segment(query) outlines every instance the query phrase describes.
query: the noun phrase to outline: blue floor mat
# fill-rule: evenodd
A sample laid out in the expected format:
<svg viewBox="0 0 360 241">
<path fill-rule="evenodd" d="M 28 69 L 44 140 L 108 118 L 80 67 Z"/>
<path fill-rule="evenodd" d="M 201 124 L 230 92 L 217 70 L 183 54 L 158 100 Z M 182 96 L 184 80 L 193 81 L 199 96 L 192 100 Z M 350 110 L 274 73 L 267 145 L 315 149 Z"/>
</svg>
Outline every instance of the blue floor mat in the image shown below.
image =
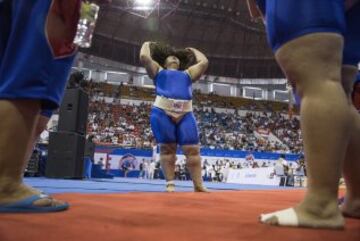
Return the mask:
<svg viewBox="0 0 360 241">
<path fill-rule="evenodd" d="M 42 178 L 25 178 L 25 183 L 50 194 L 67 193 L 118 193 L 141 192 L 164 192 L 165 188 L 165 180 L 152 180 L 132 178 L 97 179 L 83 180 L 55 179 L 50 179 L 40 177 Z M 275 186 L 255 185 L 227 184 L 229 183 L 217 183 L 205 182 L 205 186 L 211 191 L 241 190 L 271 190 L 294 189 L 294 188 L 279 187 Z M 192 192 L 193 190 L 191 181 L 176 181 L 176 191 L 181 192 Z"/>
</svg>

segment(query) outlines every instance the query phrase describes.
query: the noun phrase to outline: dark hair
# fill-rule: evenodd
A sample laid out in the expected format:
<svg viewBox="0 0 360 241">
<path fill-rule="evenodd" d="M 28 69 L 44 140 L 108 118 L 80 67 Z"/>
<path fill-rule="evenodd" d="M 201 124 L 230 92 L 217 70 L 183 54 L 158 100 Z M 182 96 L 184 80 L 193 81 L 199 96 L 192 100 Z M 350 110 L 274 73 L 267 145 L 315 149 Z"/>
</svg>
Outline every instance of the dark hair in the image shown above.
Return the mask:
<svg viewBox="0 0 360 241">
<path fill-rule="evenodd" d="M 192 51 L 184 49 L 176 49 L 172 47 L 169 45 L 162 43 L 152 43 L 150 46 L 151 53 L 153 60 L 154 60 L 160 64 L 164 69 L 165 67 L 165 63 L 166 59 L 170 56 L 174 56 L 178 58 L 180 62 L 179 70 L 184 70 L 188 68 L 196 63 L 196 59 L 195 56 Z"/>
</svg>

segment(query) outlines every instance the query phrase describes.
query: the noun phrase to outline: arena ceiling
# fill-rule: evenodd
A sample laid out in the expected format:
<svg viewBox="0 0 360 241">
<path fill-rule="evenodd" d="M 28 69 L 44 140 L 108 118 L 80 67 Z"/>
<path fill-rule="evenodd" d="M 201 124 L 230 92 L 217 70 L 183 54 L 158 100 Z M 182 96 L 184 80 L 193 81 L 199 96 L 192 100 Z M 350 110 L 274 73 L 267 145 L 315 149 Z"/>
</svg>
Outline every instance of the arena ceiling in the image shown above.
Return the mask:
<svg viewBox="0 0 360 241">
<path fill-rule="evenodd" d="M 177 47 L 194 47 L 203 51 L 210 58 L 210 66 L 207 73 L 213 75 L 243 78 L 282 78 L 283 76 L 266 42 L 266 37 L 263 24 L 252 22 L 247 11 L 246 0 L 145 0 L 153 3 L 152 8 L 137 10 L 136 2 L 141 0 L 113 0 L 111 5 L 105 6 L 101 9 L 93 41 L 93 46 L 89 49 L 84 49 L 83 52 L 136 66 L 140 65 L 138 56 L 141 44 L 145 41 L 162 41 Z"/>
</svg>

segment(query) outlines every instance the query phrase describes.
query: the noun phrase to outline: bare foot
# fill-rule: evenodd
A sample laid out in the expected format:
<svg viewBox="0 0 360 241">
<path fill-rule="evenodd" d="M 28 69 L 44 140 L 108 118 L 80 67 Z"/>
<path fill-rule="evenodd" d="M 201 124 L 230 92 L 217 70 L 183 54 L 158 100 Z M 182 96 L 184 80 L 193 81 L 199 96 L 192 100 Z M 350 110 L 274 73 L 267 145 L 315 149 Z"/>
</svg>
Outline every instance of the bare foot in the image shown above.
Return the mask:
<svg viewBox="0 0 360 241">
<path fill-rule="evenodd" d="M 21 184 L 16 187 L 8 188 L 7 187 L 7 191 L 1 192 L 0 193 L 0 205 L 15 203 L 22 200 L 34 195 L 38 195 L 42 194 L 41 191 L 25 185 Z M 48 196 L 44 196 L 44 197 L 34 202 L 33 205 L 37 206 L 38 207 L 53 207 L 65 205 L 66 203 L 62 201 L 54 199 Z"/>
<path fill-rule="evenodd" d="M 302 227 L 309 228 L 334 229 L 344 229 L 344 219 L 335 202 L 334 204 L 324 205 L 323 208 L 306 207 L 303 203 L 296 207 L 260 216 L 260 221 L 266 224 L 280 226 Z"/>
<path fill-rule="evenodd" d="M 194 192 L 209 192 L 209 190 L 205 187 L 202 185 L 200 186 L 194 186 Z"/>
<path fill-rule="evenodd" d="M 173 183 L 169 183 L 171 184 L 167 184 L 166 187 L 166 192 L 170 192 L 171 194 L 171 192 L 175 192 L 175 184 Z"/>
<path fill-rule="evenodd" d="M 340 209 L 344 216 L 346 217 L 360 219 L 360 199 L 356 200 L 346 197 L 345 198 L 343 203 L 340 207 Z"/>
</svg>

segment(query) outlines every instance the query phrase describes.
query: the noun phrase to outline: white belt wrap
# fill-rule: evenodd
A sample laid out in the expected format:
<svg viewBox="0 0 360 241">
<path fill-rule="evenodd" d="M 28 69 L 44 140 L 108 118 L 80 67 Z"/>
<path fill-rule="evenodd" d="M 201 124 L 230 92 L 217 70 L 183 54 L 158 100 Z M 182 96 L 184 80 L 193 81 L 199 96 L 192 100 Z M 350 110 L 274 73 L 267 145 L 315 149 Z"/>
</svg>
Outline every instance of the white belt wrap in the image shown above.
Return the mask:
<svg viewBox="0 0 360 241">
<path fill-rule="evenodd" d="M 154 103 L 154 106 L 162 109 L 168 111 L 179 113 L 184 113 L 191 112 L 193 109 L 192 104 L 192 100 L 182 100 L 172 99 L 160 96 L 157 96 Z"/>
</svg>

